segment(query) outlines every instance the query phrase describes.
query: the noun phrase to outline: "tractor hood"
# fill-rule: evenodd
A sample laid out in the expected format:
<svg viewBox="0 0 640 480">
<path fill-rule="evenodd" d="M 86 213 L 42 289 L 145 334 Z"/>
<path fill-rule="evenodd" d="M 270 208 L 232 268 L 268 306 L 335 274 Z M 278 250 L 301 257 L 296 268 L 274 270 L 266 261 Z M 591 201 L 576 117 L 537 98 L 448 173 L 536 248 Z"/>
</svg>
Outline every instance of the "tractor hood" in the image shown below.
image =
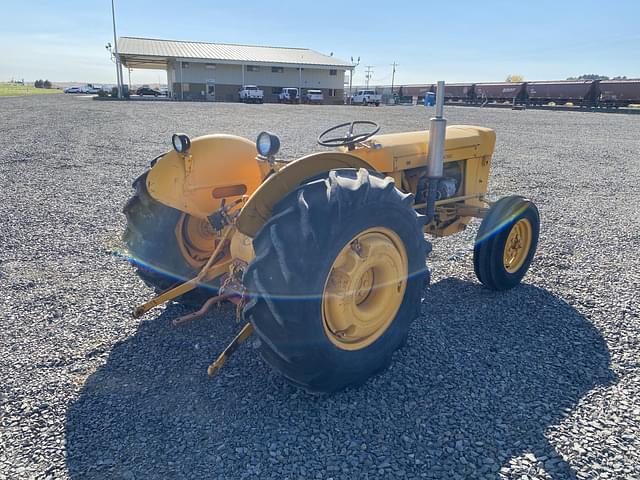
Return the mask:
<svg viewBox="0 0 640 480">
<path fill-rule="evenodd" d="M 261 173 L 256 157 L 255 143 L 238 136 L 217 134 L 204 136 L 193 139 L 188 154 L 180 154 L 173 150 L 160 157 L 147 175 L 147 189 L 154 199 L 168 206 L 200 218 L 205 218 L 217 210 L 220 206 L 222 199 L 226 198 L 228 202 L 245 195 L 251 195 L 262 181 Z"/>
<path fill-rule="evenodd" d="M 368 140 L 375 148 L 357 149 L 351 152 L 374 166 L 378 171 L 389 172 L 414 168 L 426 165 L 429 139 L 429 130 L 423 131 L 408 132 L 377 135 Z M 471 157 L 492 156 L 495 144 L 495 132 L 488 128 L 463 125 L 453 125 L 447 127 L 446 132 L 444 161 L 449 162 Z"/>
</svg>

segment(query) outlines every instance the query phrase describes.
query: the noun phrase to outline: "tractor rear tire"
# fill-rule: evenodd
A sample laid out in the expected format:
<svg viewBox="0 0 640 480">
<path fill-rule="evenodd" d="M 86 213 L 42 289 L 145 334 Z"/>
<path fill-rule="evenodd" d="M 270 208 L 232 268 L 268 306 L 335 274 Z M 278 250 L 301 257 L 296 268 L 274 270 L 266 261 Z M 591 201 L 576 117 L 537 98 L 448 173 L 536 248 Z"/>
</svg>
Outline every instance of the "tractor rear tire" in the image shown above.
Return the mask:
<svg viewBox="0 0 640 480">
<path fill-rule="evenodd" d="M 537 247 L 540 227 L 540 219 L 538 210 L 534 203 L 520 196 L 510 196 L 502 198 L 492 205 L 487 216 L 483 219 L 477 234 L 474 249 L 474 269 L 477 277 L 483 285 L 492 290 L 506 290 L 514 287 L 519 284 L 526 273 L 533 259 Z"/>
<path fill-rule="evenodd" d="M 371 376 L 384 369 L 390 364 L 393 352 L 404 344 L 410 324 L 420 313 L 421 296 L 428 277 L 426 257 L 431 248 L 422 231 L 422 217 L 413 210 L 413 197 L 396 189 L 391 178 L 383 178 L 365 170 L 331 170 L 327 175 L 306 182 L 288 194 L 275 206 L 272 216 L 258 232 L 253 242 L 256 256 L 247 269 L 243 281 L 251 298 L 243 310 L 244 318 L 251 322 L 257 335 L 256 347 L 265 361 L 288 381 L 313 393 L 335 392 L 349 386 L 362 384 Z M 365 242 L 367 238 L 376 238 L 406 254 L 400 263 L 406 267 L 407 276 L 384 276 L 384 268 L 365 263 L 363 278 L 371 270 L 368 293 L 361 290 L 344 290 L 345 296 L 327 295 L 327 289 L 341 255 L 353 255 L 351 250 L 361 237 L 365 248 L 358 253 L 363 262 L 375 262 L 380 253 Z M 369 302 L 370 298 L 393 298 L 394 306 L 388 315 L 375 315 L 382 310 L 375 310 L 367 320 L 374 323 L 378 329 L 359 343 L 341 344 L 342 335 L 355 325 L 355 320 L 348 314 L 340 318 L 354 324 L 339 332 L 327 328 L 326 305 L 333 298 L 349 298 L 354 306 L 360 294 L 358 305 L 383 305 Z M 392 297 L 377 297 L 378 293 L 390 285 Z M 384 278 L 394 279 L 384 283 Z"/>
<path fill-rule="evenodd" d="M 183 258 L 175 232 L 177 223 L 180 219 L 182 212 L 162 204 L 151 197 L 146 188 L 147 171 L 133 182 L 134 193 L 123 209 L 127 223 L 122 239 L 128 252 L 128 259 L 135 266 L 137 275 L 158 294 L 196 276 L 198 272 Z M 211 283 L 180 296 L 175 301 L 191 306 L 199 306 L 217 292 L 216 282 Z"/>
</svg>

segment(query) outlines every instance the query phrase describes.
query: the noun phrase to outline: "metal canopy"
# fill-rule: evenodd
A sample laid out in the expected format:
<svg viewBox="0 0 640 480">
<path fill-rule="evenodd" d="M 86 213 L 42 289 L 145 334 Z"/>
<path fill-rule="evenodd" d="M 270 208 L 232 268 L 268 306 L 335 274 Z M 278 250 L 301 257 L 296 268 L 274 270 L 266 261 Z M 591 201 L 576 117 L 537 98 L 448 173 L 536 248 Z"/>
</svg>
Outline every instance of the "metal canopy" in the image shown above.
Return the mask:
<svg viewBox="0 0 640 480">
<path fill-rule="evenodd" d="M 118 43 L 119 54 L 123 64 L 129 68 L 166 69 L 170 61 L 175 59 L 207 61 L 226 64 L 263 64 L 287 66 L 309 66 L 317 68 L 336 68 L 351 69 L 353 65 L 342 60 L 308 49 L 262 46 L 239 45 L 199 42 L 191 42 L 131 37 L 120 37 Z"/>
<path fill-rule="evenodd" d="M 153 57 L 149 57 L 134 55 L 120 53 L 120 58 L 123 65 L 128 68 L 149 69 L 158 69 L 162 70 L 167 68 L 170 58 Z"/>
</svg>

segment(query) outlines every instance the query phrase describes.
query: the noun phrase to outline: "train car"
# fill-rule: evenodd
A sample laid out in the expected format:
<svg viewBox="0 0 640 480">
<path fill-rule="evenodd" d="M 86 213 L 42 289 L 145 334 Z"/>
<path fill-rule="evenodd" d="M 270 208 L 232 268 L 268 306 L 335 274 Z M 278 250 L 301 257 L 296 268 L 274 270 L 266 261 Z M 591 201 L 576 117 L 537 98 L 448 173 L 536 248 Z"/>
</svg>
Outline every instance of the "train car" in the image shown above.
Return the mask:
<svg viewBox="0 0 640 480">
<path fill-rule="evenodd" d="M 474 100 L 475 96 L 475 85 L 471 83 L 450 83 L 445 85 L 445 92 L 444 96 L 446 102 L 470 102 Z"/>
<path fill-rule="evenodd" d="M 597 98 L 598 86 L 598 82 L 593 80 L 580 80 L 576 81 L 543 81 L 527 82 L 526 89 L 529 105 L 545 105 L 551 102 L 558 104 L 572 103 L 577 106 L 595 106 Z"/>
<path fill-rule="evenodd" d="M 410 96 L 418 98 L 423 98 L 427 92 L 435 92 L 437 87 L 433 84 L 421 84 L 419 85 L 404 85 L 401 87 L 402 91 L 400 94 L 404 96 Z"/>
<path fill-rule="evenodd" d="M 603 80 L 599 82 L 599 88 L 597 102 L 598 106 L 607 107 L 625 107 L 631 104 L 640 104 L 640 79 L 634 80 Z"/>
<path fill-rule="evenodd" d="M 475 99 L 474 91 L 475 85 L 472 83 L 453 83 L 445 85 L 445 102 L 471 102 Z M 428 92 L 436 93 L 438 87 L 434 84 L 421 84 L 419 85 L 403 85 L 401 88 L 401 93 L 398 95 L 411 96 L 416 98 L 418 103 L 421 103 Z"/>
<path fill-rule="evenodd" d="M 500 102 L 522 103 L 526 98 L 526 82 L 499 82 L 497 83 L 479 83 L 475 84 L 475 100 L 477 103 Z"/>
</svg>

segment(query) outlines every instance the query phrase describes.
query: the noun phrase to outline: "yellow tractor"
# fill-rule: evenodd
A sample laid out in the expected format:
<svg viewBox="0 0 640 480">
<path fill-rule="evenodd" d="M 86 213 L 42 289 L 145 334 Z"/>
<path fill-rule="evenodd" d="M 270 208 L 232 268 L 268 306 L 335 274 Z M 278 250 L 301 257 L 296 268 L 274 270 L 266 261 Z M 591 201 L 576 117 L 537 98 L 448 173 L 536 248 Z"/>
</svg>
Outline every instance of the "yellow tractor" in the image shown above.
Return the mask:
<svg viewBox="0 0 640 480">
<path fill-rule="evenodd" d="M 375 122 L 359 121 L 333 127 L 318 136 L 319 145 L 337 147 L 287 162 L 276 157 L 281 143 L 275 135 L 263 131 L 254 142 L 233 135 L 208 135 L 190 140 L 186 134 L 173 135 L 173 149 L 152 160 L 150 169 L 134 182 L 135 193 L 124 208 L 128 223 L 123 238 L 140 277 L 159 294 L 133 311 L 137 318 L 152 308 L 172 300 L 201 306 L 200 310 L 174 321 L 176 325 L 202 316 L 211 305 L 221 301 L 235 302 L 241 327 L 239 333 L 207 371 L 213 375 L 244 340 L 254 333 L 254 344 L 266 362 L 289 381 L 311 392 L 330 392 L 361 383 L 389 365 L 393 352 L 403 344 L 412 321 L 419 315 L 421 300 L 430 275 L 425 261 L 431 247 L 424 234 L 439 237 L 462 232 L 473 217 L 482 218 L 474 249 L 474 268 L 479 281 L 491 290 L 511 289 L 523 279 L 535 253 L 539 232 L 539 213 L 534 203 L 520 196 L 509 196 L 492 203 L 485 197 L 496 136 L 491 129 L 472 126 L 446 126 L 443 110 L 444 83 L 439 84 L 435 115 L 428 131 L 380 135 Z"/>
</svg>

